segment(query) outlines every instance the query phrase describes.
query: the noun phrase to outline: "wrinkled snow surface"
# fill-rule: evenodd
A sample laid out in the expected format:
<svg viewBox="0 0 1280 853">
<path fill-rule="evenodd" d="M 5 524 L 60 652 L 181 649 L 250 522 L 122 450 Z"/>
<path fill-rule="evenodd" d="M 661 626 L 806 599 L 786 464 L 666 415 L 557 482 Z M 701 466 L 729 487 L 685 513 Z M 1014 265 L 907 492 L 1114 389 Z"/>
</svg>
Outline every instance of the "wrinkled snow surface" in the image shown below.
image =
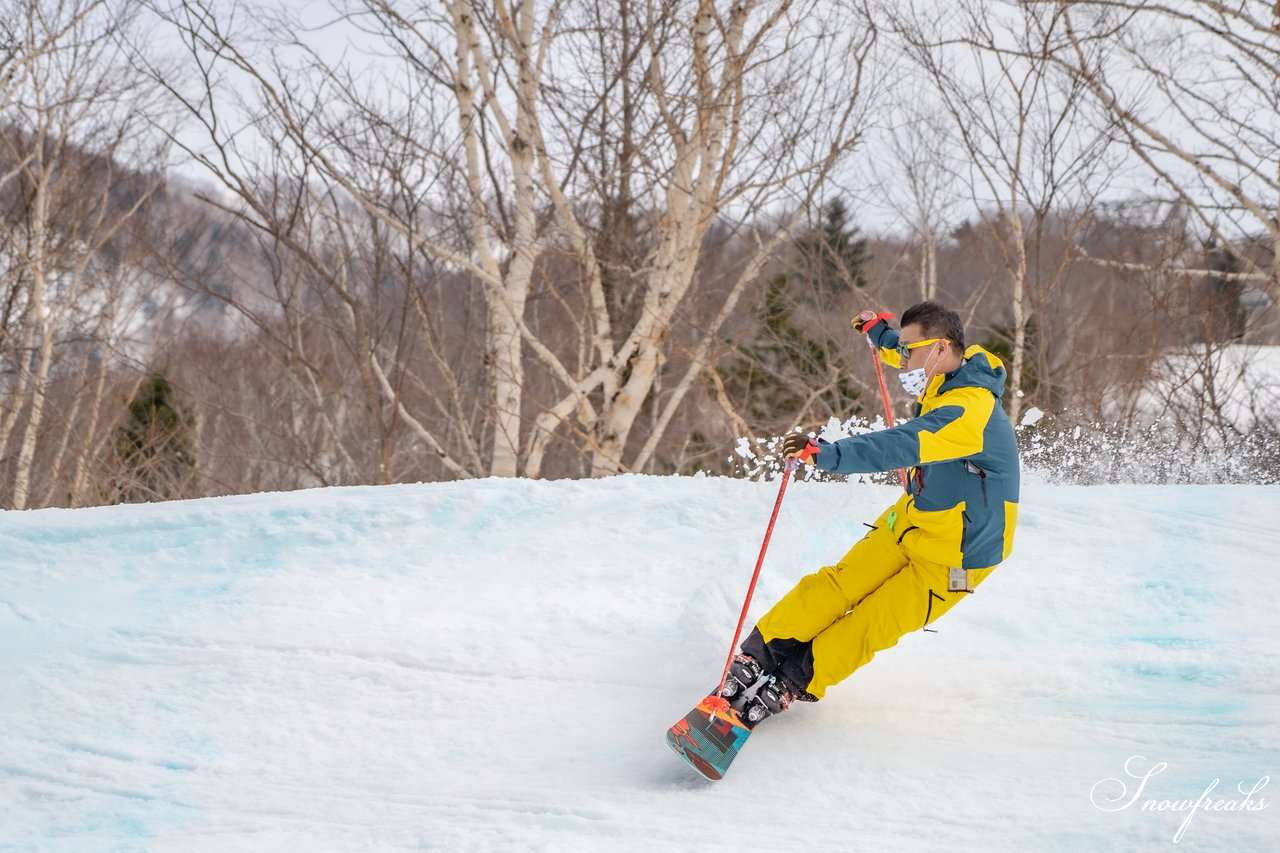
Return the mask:
<svg viewBox="0 0 1280 853">
<path fill-rule="evenodd" d="M 1027 486 L 1014 557 L 929 633 L 913 632 L 815 705 L 801 705 L 762 726 L 723 782 L 701 781 L 666 748 L 663 734 L 718 678 L 778 484 L 630 476 L 574 483 L 509 480 L 324 490 L 124 507 L 0 514 L 0 849 L 41 851 L 440 850 L 743 850 L 743 838 L 772 838 L 763 850 L 1168 850 L 1187 813 L 1141 809 L 1144 801 L 1197 799 L 1216 778 L 1218 799 L 1280 773 L 1280 488 L 1257 486 Z M 756 618 L 803 574 L 837 560 L 895 493 L 890 486 L 796 482 L 788 490 L 751 613 Z M 1280 831 L 1280 782 L 1254 795 L 1266 809 L 1194 813 L 1176 850 L 1271 850 Z M 1168 765 L 1144 784 L 1124 773 L 1131 756 Z M 1096 806 L 1121 798 L 1121 782 L 1135 805 L 1108 812 Z"/>
</svg>

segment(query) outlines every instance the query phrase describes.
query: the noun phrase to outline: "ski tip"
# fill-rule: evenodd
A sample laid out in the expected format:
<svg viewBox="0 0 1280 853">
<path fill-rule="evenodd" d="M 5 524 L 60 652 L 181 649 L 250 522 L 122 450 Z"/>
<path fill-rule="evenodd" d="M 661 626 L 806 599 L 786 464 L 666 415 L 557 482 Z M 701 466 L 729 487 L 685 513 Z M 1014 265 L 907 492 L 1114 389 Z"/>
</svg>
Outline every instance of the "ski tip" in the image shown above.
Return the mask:
<svg viewBox="0 0 1280 853">
<path fill-rule="evenodd" d="M 667 743 L 671 748 L 687 765 L 704 778 L 710 781 L 719 781 L 724 774 L 703 758 L 695 753 L 686 752 L 679 744 L 677 739 L 673 732 L 669 731 L 667 737 Z"/>
</svg>

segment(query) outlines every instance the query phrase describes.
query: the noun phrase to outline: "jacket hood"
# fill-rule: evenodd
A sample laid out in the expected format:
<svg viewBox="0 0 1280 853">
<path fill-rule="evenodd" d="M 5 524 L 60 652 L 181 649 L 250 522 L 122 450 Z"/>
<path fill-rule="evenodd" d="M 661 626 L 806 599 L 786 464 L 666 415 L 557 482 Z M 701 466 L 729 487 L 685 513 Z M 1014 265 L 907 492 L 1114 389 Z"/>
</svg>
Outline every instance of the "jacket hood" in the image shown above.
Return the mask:
<svg viewBox="0 0 1280 853">
<path fill-rule="evenodd" d="M 1007 374 L 1001 359 L 980 346 L 975 345 L 968 348 L 965 353 L 965 363 L 953 373 L 949 374 L 937 391 L 941 393 L 954 388 L 967 387 L 980 387 L 991 391 L 997 399 L 1001 398 L 1004 392 Z"/>
</svg>

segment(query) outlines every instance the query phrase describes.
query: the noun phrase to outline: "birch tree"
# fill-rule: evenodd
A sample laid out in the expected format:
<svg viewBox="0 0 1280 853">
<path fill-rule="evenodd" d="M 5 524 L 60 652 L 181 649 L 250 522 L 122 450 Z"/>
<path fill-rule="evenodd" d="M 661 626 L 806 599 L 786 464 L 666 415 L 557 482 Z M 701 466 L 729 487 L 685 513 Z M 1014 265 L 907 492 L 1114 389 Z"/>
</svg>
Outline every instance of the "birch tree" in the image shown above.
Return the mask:
<svg viewBox="0 0 1280 853">
<path fill-rule="evenodd" d="M 130 7 L 87 0 L 67 0 L 55 3 L 11 3 L 5 16 L 9 72 L 0 94 L 0 187 L 7 201 L 0 222 L 4 259 L 0 353 L 5 394 L 0 409 L 0 447 L 12 466 L 5 501 L 16 510 L 29 506 L 38 474 L 44 473 L 42 488 L 50 489 L 64 464 L 74 468 L 70 493 L 83 484 L 84 458 L 69 459 L 66 452 L 92 453 L 91 445 L 71 440 L 70 427 L 84 404 L 92 421 L 100 410 L 104 382 L 86 376 L 91 360 L 109 357 L 103 347 L 110 339 L 102 320 L 121 318 L 125 230 L 149 202 L 158 180 L 128 166 L 143 159 L 156 163 L 156 150 L 137 156 L 145 146 L 146 94 L 135 90 L 117 38 L 130 25 Z M 69 411 L 52 412 L 50 391 L 54 380 L 77 371 L 84 377 L 83 394 L 68 402 Z M 36 504 L 51 498 L 42 492 Z"/>
<path fill-rule="evenodd" d="M 838 3 L 665 3 L 649 0 L 477 4 L 456 0 L 434 5 L 352 0 L 333 10 L 362 34 L 342 57 L 300 38 L 256 47 L 231 20 L 185 2 L 158 10 L 184 42 L 201 79 L 172 91 L 206 130 L 211 144 L 189 149 L 234 196 L 234 208 L 261 231 L 285 233 L 265 189 L 281 179 L 311 196 L 354 207 L 393 236 L 386 245 L 401 256 L 417 253 L 420 273 L 448 283 L 443 302 L 424 300 L 405 333 L 436 354 L 429 369 L 391 353 L 380 334 L 363 335 L 352 357 L 374 379 L 387 409 L 450 476 L 541 476 L 551 450 L 581 455 L 592 475 L 643 469 L 708 361 L 711 339 L 864 130 L 869 84 L 864 69 L 876 35 L 866 10 Z M 457 380 L 468 365 L 443 343 L 430 318 L 456 308 L 463 287 L 483 305 L 483 415 L 462 414 L 477 390 Z M 689 329 L 707 232 L 717 223 L 739 231 L 750 249 L 736 277 Z M 656 393 L 678 337 L 685 338 L 677 382 Z M 329 263 L 323 252 L 286 240 L 287 249 L 319 269 Z M 779 221 L 753 238 L 744 225 L 767 215 Z M 251 94 L 238 112 L 227 105 L 230 88 Z M 845 17 L 838 36 L 821 24 L 835 11 Z M 270 143 L 253 150 L 238 133 L 249 130 Z M 346 300 L 351 328 L 361 322 L 357 300 Z M 403 280 L 404 293 L 424 292 L 420 281 Z M 435 403 L 405 387 L 434 388 Z"/>
</svg>

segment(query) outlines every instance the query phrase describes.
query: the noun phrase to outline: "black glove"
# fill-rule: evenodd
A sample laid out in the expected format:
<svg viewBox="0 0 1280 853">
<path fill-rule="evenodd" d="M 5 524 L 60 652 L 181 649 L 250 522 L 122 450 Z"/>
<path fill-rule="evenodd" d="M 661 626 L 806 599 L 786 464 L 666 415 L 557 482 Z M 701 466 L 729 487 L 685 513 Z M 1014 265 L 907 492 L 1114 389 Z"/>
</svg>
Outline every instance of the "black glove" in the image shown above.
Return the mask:
<svg viewBox="0 0 1280 853">
<path fill-rule="evenodd" d="M 788 459 L 793 457 L 806 464 L 819 452 L 820 446 L 812 438 L 802 433 L 794 433 L 789 435 L 784 439 L 782 449 L 784 458 Z"/>
</svg>

